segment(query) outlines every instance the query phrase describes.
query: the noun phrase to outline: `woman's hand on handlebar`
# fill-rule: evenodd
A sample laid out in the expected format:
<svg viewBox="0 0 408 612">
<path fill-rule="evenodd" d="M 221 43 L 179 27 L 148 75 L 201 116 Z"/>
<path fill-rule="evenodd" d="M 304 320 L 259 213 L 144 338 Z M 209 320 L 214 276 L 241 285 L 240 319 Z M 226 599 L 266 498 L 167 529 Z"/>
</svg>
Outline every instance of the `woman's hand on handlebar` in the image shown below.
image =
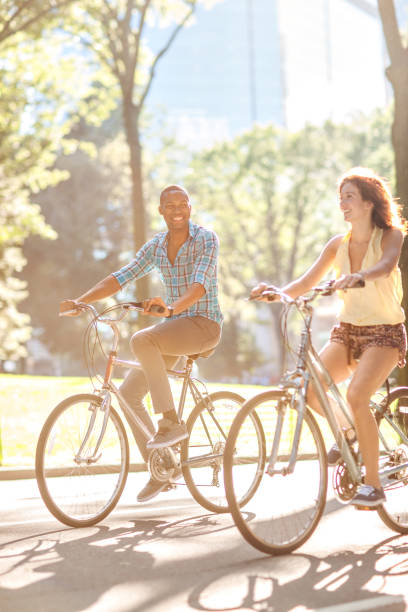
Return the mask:
<svg viewBox="0 0 408 612">
<path fill-rule="evenodd" d="M 167 306 L 161 297 L 155 297 L 143 301 L 142 303 L 143 309 L 142 314 L 152 316 L 163 318 L 169 316 L 170 313 Z"/>
<path fill-rule="evenodd" d="M 268 302 L 269 301 L 275 301 L 273 300 L 279 301 L 279 294 L 278 296 L 279 289 L 275 287 L 264 282 L 261 282 L 255 287 L 251 290 L 250 297 L 251 300 L 262 301 Z M 271 299 L 271 294 L 275 291 L 277 296 L 272 300 Z M 269 296 L 264 293 L 269 292 Z"/>
<path fill-rule="evenodd" d="M 342 275 L 333 283 L 332 288 L 334 290 L 346 290 L 349 288 L 364 287 L 365 283 L 363 274 L 359 272 L 354 273 Z"/>
</svg>

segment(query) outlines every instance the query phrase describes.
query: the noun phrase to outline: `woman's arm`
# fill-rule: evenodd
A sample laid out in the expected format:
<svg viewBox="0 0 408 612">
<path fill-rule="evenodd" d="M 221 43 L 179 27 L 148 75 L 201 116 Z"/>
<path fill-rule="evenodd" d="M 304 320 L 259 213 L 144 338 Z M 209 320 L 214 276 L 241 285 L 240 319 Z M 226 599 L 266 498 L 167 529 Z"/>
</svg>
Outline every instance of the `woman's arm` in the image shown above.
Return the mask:
<svg viewBox="0 0 408 612">
<path fill-rule="evenodd" d="M 336 289 L 346 289 L 353 286 L 360 281 L 373 281 L 379 278 L 389 275 L 393 269 L 397 266 L 401 251 L 404 237 L 401 231 L 395 227 L 384 231 L 382 242 L 383 255 L 377 263 L 369 268 L 341 276 L 336 282 L 333 287 Z"/>
<path fill-rule="evenodd" d="M 302 276 L 286 285 L 281 290 L 291 297 L 295 298 L 311 289 L 314 286 L 325 276 L 332 266 L 339 246 L 344 236 L 342 235 L 337 235 L 330 240 L 325 246 L 319 256 L 308 270 Z M 265 283 L 259 283 L 251 292 L 251 297 L 256 299 L 263 291 L 272 286 Z"/>
<path fill-rule="evenodd" d="M 325 246 L 319 256 L 312 265 L 302 276 L 283 287 L 282 290 L 291 297 L 295 298 L 303 294 L 319 283 L 333 265 L 338 248 L 344 236 L 342 235 L 337 235 L 330 240 Z"/>
<path fill-rule="evenodd" d="M 384 231 L 382 243 L 383 254 L 379 262 L 369 268 L 360 271 L 365 281 L 366 280 L 375 280 L 384 276 L 388 276 L 395 267 L 397 266 L 401 252 L 404 237 L 401 231 L 395 227 Z"/>
</svg>

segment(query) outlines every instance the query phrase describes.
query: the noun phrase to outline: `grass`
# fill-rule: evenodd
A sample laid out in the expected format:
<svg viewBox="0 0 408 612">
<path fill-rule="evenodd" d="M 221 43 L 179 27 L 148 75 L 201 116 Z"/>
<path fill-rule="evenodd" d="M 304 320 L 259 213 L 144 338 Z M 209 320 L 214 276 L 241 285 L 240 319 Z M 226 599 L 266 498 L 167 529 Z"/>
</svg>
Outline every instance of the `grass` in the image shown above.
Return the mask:
<svg viewBox="0 0 408 612">
<path fill-rule="evenodd" d="M 0 452 L 0 465 L 7 467 L 33 467 L 34 463 L 37 440 L 44 422 L 51 411 L 57 404 L 68 396 L 80 393 L 92 393 L 92 386 L 88 378 L 70 377 L 21 376 L 0 374 Z M 209 392 L 221 390 L 230 390 L 238 393 L 247 399 L 267 389 L 261 386 L 218 383 L 209 383 L 207 387 Z M 143 461 L 129 431 L 129 439 L 131 451 L 130 458 L 131 462 L 139 463 Z M 318 423 L 328 444 L 332 444 L 332 437 L 325 419 L 317 416 Z M 185 420 L 192 409 L 192 400 L 188 393 L 185 412 Z M 174 395 L 177 401 L 180 383 L 172 381 Z M 147 397 L 147 408 L 152 411 L 149 397 Z"/>
<path fill-rule="evenodd" d="M 2 453 L 1 465 L 15 467 L 33 467 L 37 440 L 44 422 L 51 411 L 58 403 L 68 396 L 79 393 L 92 393 L 92 387 L 88 378 L 70 377 L 22 376 L 0 374 L 0 418 Z M 228 389 L 238 392 L 246 398 L 250 397 L 260 391 L 261 387 L 242 385 L 208 384 L 209 392 L 224 389 Z M 131 448 L 131 461 L 140 462 L 141 458 L 134 442 L 129 437 Z M 191 411 L 191 399 L 188 398 L 186 415 Z M 177 388 L 173 389 L 177 399 Z M 151 410 L 148 397 L 147 406 Z"/>
</svg>

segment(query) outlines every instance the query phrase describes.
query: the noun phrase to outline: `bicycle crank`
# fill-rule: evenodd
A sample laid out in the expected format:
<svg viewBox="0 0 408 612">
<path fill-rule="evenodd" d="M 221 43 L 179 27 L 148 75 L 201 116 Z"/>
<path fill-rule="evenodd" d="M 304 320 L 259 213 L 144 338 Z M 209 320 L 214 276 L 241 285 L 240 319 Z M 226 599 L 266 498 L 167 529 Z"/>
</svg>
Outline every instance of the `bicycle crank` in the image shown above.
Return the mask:
<svg viewBox="0 0 408 612">
<path fill-rule="evenodd" d="M 172 448 L 159 448 L 157 449 L 153 449 L 148 458 L 148 469 L 151 477 L 160 482 L 165 482 L 172 478 L 176 471 L 180 469 L 180 461 L 176 454 Z"/>
<path fill-rule="evenodd" d="M 336 498 L 342 503 L 346 503 L 350 501 L 355 494 L 357 489 L 357 484 L 352 481 L 348 470 L 344 462 L 340 462 L 336 467 L 333 472 L 332 484 Z"/>
</svg>

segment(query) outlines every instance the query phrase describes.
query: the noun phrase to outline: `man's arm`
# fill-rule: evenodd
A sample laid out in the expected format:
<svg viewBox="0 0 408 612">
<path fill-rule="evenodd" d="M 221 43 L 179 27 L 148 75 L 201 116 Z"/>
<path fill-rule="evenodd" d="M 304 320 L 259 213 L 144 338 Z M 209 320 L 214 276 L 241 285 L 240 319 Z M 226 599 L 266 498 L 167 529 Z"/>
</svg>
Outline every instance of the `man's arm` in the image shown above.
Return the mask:
<svg viewBox="0 0 408 612">
<path fill-rule="evenodd" d="M 178 314 L 189 308 L 199 300 L 206 292 L 205 288 L 199 283 L 193 283 L 180 297 L 171 304 L 171 307 L 174 315 Z M 168 317 L 170 313 L 169 307 L 165 303 L 161 297 L 154 297 L 143 302 L 144 310 L 143 314 L 147 314 L 158 317 Z M 149 311 L 153 305 L 157 306 L 161 306 L 164 310 L 160 312 Z"/>
<path fill-rule="evenodd" d="M 116 278 L 111 274 L 102 280 L 86 292 L 74 300 L 63 300 L 60 304 L 60 311 L 61 313 L 66 311 L 73 310 L 78 302 L 81 302 L 89 304 L 99 300 L 101 300 L 116 294 L 121 288 L 121 286 Z"/>
</svg>

